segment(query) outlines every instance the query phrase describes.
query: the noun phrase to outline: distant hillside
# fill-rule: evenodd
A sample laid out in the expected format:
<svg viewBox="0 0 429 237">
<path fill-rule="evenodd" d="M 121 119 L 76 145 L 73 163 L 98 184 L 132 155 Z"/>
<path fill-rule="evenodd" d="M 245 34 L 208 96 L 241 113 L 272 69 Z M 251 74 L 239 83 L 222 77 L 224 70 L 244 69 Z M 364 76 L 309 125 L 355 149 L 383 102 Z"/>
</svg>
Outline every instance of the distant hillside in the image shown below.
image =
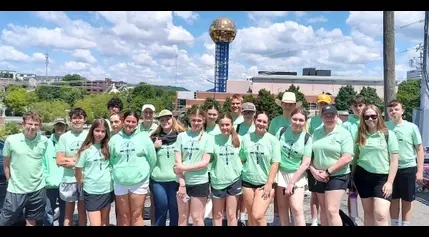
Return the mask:
<svg viewBox="0 0 429 237">
<path fill-rule="evenodd" d="M 170 86 L 166 86 L 154 85 L 143 82 L 142 82 L 138 84 L 142 84 L 149 85 L 155 88 L 156 89 L 163 89 L 173 91 L 190 91 L 187 89 L 182 87 Z"/>
</svg>

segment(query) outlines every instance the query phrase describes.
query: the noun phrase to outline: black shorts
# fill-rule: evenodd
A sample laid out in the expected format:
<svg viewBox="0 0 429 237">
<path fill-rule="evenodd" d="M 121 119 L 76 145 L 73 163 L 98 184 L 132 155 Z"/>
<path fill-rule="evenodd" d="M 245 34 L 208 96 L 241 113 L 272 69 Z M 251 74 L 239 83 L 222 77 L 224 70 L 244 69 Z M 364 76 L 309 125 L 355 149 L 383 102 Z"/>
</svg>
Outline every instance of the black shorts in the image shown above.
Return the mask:
<svg viewBox="0 0 429 237">
<path fill-rule="evenodd" d="M 186 185 L 186 192 L 189 197 L 208 197 L 210 193 L 210 185 L 207 181 L 207 183 L 194 185 Z"/>
<path fill-rule="evenodd" d="M 8 192 L 6 194 L 2 210 L 0 214 L 0 226 L 10 226 L 15 223 L 22 214 L 22 213 L 25 208 L 25 219 L 30 220 L 43 220 L 45 212 L 46 200 L 46 190 L 43 188 L 39 190 L 31 193 L 23 194 L 19 194 Z"/>
<path fill-rule="evenodd" d="M 250 188 L 255 189 L 263 187 L 266 184 L 257 184 L 257 185 L 244 181 L 242 181 L 242 187 Z M 276 183 L 273 183 L 272 188 L 274 189 L 276 187 Z"/>
<path fill-rule="evenodd" d="M 242 180 L 240 179 L 235 182 L 227 187 L 223 189 L 214 189 L 212 186 L 211 189 L 212 198 L 216 198 L 220 199 L 225 198 L 228 196 L 237 196 L 242 194 Z"/>
<path fill-rule="evenodd" d="M 308 169 L 307 172 L 307 176 L 308 184 L 308 188 L 310 192 L 315 192 L 316 180 L 312 174 Z"/>
<path fill-rule="evenodd" d="M 327 191 L 342 190 L 346 190 L 348 187 L 349 182 L 350 184 L 350 174 L 347 174 L 343 175 L 329 176 L 329 181 L 326 183 L 317 181 L 311 174 L 311 178 L 308 178 L 308 183 L 309 189 L 311 192 L 320 193 L 324 193 Z"/>
<path fill-rule="evenodd" d="M 361 198 L 380 198 L 391 201 L 392 195 L 387 198 L 384 197 L 382 189 L 385 183 L 387 182 L 388 174 L 377 174 L 371 173 L 367 171 L 363 168 L 357 165 L 354 176 L 354 183 L 356 187 L 358 193 Z"/>
<path fill-rule="evenodd" d="M 415 166 L 413 167 L 398 169 L 397 172 L 393 185 L 392 199 L 401 199 L 406 201 L 411 202 L 415 200 L 415 187 L 416 177 L 417 167 Z"/>
<path fill-rule="evenodd" d="M 90 194 L 84 191 L 84 198 L 85 208 L 88 212 L 99 211 L 111 205 L 111 204 L 114 200 L 115 197 L 114 192 L 112 192 L 104 194 Z"/>
</svg>

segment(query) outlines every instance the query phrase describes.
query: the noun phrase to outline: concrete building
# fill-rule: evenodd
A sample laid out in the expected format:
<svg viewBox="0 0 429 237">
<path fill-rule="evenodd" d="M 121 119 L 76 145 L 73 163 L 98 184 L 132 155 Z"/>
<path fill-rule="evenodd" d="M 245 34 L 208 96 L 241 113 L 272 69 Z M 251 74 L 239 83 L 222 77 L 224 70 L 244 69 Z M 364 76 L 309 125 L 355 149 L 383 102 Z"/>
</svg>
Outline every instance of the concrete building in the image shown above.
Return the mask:
<svg viewBox="0 0 429 237">
<path fill-rule="evenodd" d="M 117 88 L 121 87 L 127 84 L 126 82 L 120 81 L 113 81 L 112 79 L 106 78 L 104 79 L 106 80 L 88 80 L 84 82 L 84 85 L 88 93 L 102 93 L 111 88 L 111 87 L 114 83 Z"/>
</svg>

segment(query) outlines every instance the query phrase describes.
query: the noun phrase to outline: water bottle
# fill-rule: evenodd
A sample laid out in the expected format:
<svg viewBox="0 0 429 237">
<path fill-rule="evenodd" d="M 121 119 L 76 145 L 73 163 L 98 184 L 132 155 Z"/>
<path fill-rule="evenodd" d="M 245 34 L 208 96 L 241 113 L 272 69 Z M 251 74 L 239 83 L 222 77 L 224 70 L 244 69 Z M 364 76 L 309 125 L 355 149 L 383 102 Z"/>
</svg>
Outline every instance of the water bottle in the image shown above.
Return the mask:
<svg viewBox="0 0 429 237">
<path fill-rule="evenodd" d="M 349 198 L 350 200 L 350 210 L 351 214 L 350 212 L 351 217 L 355 217 L 354 218 L 358 217 L 358 208 L 357 197 L 357 193 L 355 192 L 350 192 Z"/>
</svg>

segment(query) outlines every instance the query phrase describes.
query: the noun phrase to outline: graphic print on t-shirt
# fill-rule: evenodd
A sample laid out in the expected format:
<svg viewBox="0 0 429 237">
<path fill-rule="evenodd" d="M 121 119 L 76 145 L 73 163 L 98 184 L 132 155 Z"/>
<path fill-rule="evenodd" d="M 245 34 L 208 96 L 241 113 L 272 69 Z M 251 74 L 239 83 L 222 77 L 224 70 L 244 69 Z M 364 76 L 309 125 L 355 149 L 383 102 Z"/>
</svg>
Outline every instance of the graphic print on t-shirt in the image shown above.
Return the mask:
<svg viewBox="0 0 429 237">
<path fill-rule="evenodd" d="M 169 159 L 172 157 L 170 156 L 174 154 L 174 149 L 175 145 L 174 143 L 170 145 L 165 145 L 161 146 L 160 150 L 161 148 L 161 150 L 165 150 L 167 159 Z"/>
<path fill-rule="evenodd" d="M 250 153 L 251 155 L 255 155 L 256 159 L 256 162 L 258 165 L 260 160 L 261 162 L 265 154 L 264 151 L 264 146 L 260 144 L 257 143 L 252 146 L 252 151 Z"/>
<path fill-rule="evenodd" d="M 294 140 L 287 140 L 289 141 L 285 141 L 282 145 L 283 148 L 287 150 L 287 155 L 288 153 L 287 157 L 290 159 L 292 159 L 291 153 L 295 153 L 295 154 L 298 152 L 293 149 L 293 146 L 295 142 Z"/>
<path fill-rule="evenodd" d="M 130 157 L 133 152 L 135 152 L 136 148 L 135 150 L 135 145 L 133 141 L 128 141 L 124 143 L 121 146 L 120 152 L 121 154 L 125 154 L 125 155 L 127 158 L 127 162 L 128 162 Z"/>
<path fill-rule="evenodd" d="M 234 147 L 228 144 L 229 145 L 227 145 L 220 147 L 219 158 L 223 159 L 224 160 L 226 165 L 229 165 L 229 159 L 233 157 L 235 153 L 234 152 Z"/>
<path fill-rule="evenodd" d="M 198 141 L 196 141 L 192 140 L 191 142 L 190 140 L 190 146 L 188 147 L 183 147 L 184 151 L 188 151 L 189 152 L 188 159 L 189 160 L 193 159 L 192 158 L 192 155 L 194 151 L 199 151 L 200 149 L 199 150 L 199 145 Z"/>
<path fill-rule="evenodd" d="M 71 144 L 71 148 L 70 151 L 73 152 L 77 153 L 81 146 L 83 142 L 84 141 L 75 141 Z"/>
</svg>

